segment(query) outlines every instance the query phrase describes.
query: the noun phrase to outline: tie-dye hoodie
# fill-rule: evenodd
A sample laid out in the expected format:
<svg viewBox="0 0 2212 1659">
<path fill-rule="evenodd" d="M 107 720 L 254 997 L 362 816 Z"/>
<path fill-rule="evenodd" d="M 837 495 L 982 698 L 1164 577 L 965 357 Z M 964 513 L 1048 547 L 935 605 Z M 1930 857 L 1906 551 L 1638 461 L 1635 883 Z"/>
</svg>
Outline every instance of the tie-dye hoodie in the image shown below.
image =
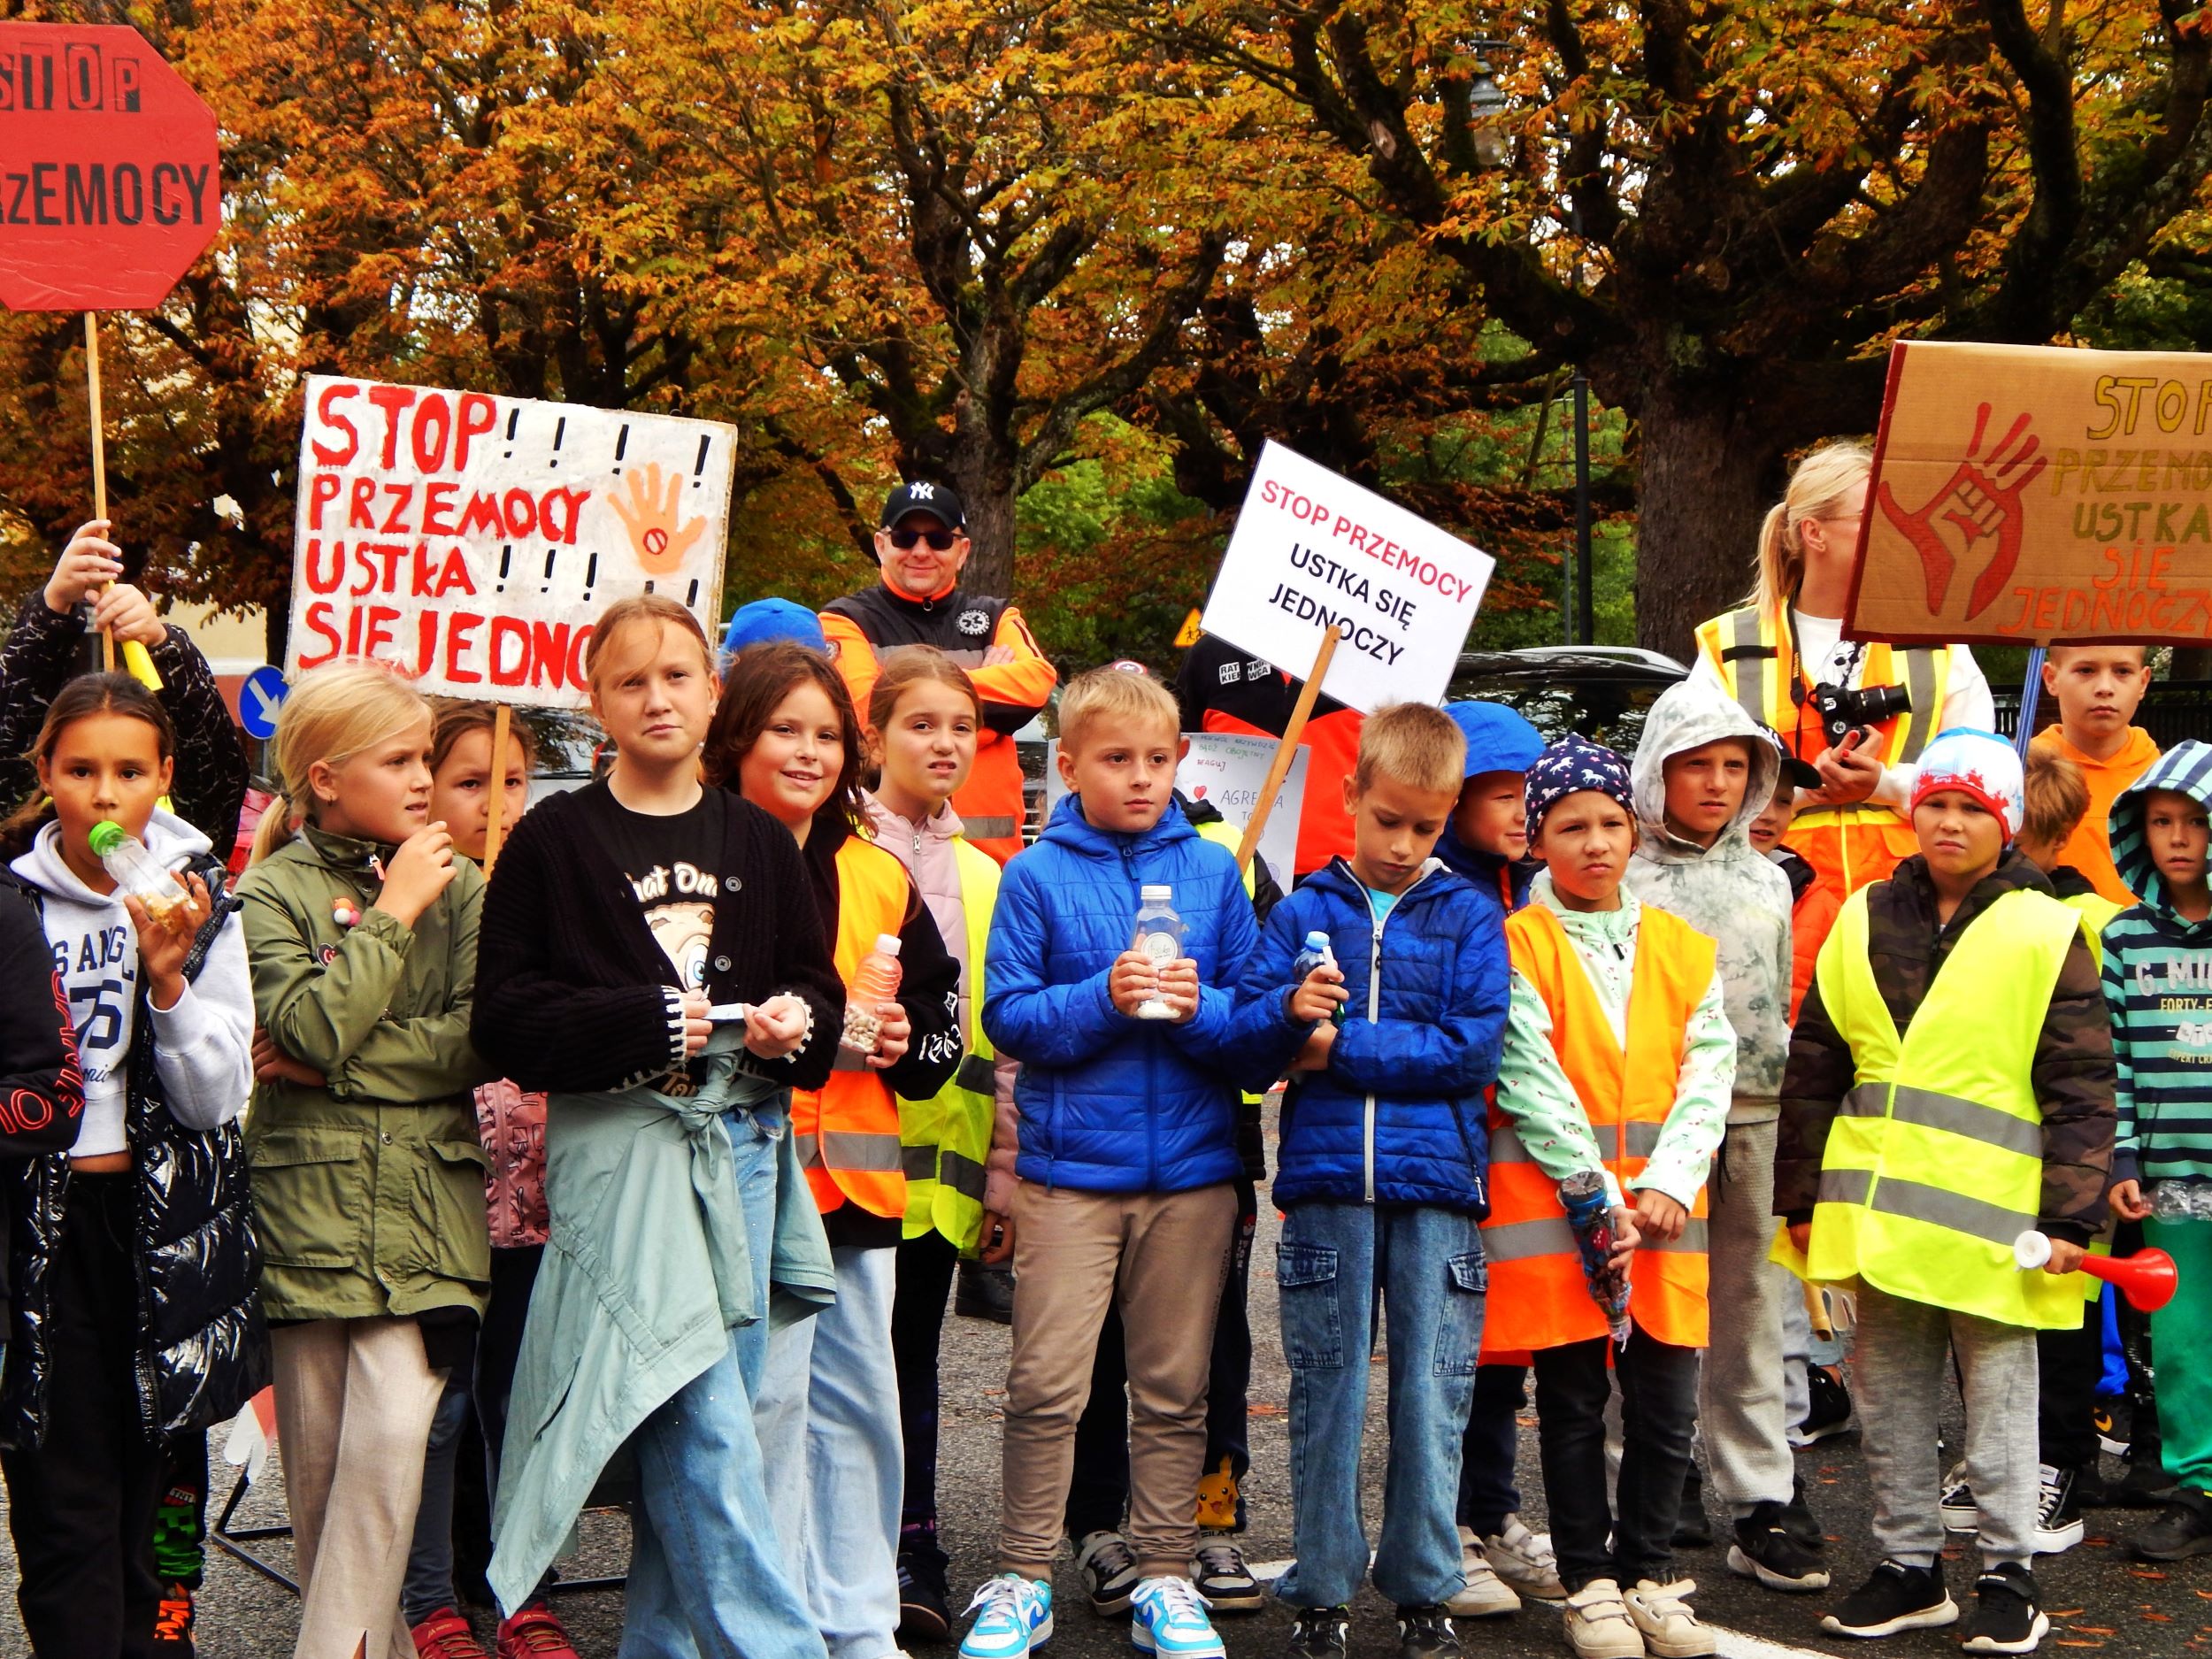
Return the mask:
<svg viewBox="0 0 2212 1659">
<path fill-rule="evenodd" d="M 1780 770 L 1780 754 L 1736 702 L 1695 680 L 1671 687 L 1651 707 L 1632 767 L 1640 842 L 1624 880 L 1640 900 L 1672 913 L 1716 940 L 1727 1018 L 1737 1037 L 1737 1060 L 1729 1122 L 1739 1125 L 1775 1119 L 1790 1045 L 1793 898 L 1788 876 L 1749 843 L 1748 826 L 1771 797 Z M 1709 849 L 1675 835 L 1665 826 L 1663 765 L 1668 757 L 1729 737 L 1747 740 L 1752 755 L 1751 775 L 1741 807 Z"/>
<path fill-rule="evenodd" d="M 2117 798 L 2108 824 L 2114 862 L 2120 877 L 2140 898 L 2104 928 L 2102 977 L 2117 1062 L 2117 1126 L 2114 1179 L 2212 1181 L 2212 920 L 2191 923 L 2177 915 L 2144 837 L 2147 797 L 2154 789 L 2177 792 L 2212 806 L 2212 746 L 2193 740 L 2167 752 Z"/>
</svg>

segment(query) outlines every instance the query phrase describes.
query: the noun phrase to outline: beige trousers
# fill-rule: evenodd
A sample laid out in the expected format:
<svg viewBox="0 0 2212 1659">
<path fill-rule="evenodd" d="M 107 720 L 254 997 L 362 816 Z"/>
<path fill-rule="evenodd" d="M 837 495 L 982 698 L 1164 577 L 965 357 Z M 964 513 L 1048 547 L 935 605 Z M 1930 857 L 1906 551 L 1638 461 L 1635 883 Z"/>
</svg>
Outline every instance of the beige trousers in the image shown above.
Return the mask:
<svg viewBox="0 0 2212 1659">
<path fill-rule="evenodd" d="M 1130 1402 L 1130 1539 L 1143 1576 L 1188 1576 L 1196 1545 L 1194 1497 L 1205 1459 L 1205 1419 L 1213 1332 L 1238 1210 L 1234 1187 L 1228 1183 L 1173 1194 L 1096 1194 L 1025 1182 L 1015 1196 L 1015 1289 L 1012 1354 L 1004 1412 L 1002 1553 L 1003 1569 L 1048 1580 L 1063 1528 L 1072 1471 L 1074 1430 L 1086 1405 L 1099 1334 L 1110 1303 L 1118 1302 L 1123 1319 Z"/>
<path fill-rule="evenodd" d="M 419 1495 L 426 1447 L 446 1373 L 427 1365 L 419 1325 L 411 1317 L 319 1320 L 272 1332 L 280 1448 L 302 1591 L 302 1615 L 294 1659 L 413 1659 L 413 1647 L 400 1609 L 400 1596 Z"/>
</svg>

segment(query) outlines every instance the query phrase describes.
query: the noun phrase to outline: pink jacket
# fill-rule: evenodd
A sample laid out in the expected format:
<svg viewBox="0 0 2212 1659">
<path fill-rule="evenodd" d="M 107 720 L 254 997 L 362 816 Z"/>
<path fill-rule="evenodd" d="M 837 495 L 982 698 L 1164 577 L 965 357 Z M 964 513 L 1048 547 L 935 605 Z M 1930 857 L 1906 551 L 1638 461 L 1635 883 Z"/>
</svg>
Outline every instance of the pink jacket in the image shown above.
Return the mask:
<svg viewBox="0 0 2212 1659">
<path fill-rule="evenodd" d="M 959 1029 L 964 1038 L 976 1028 L 970 1017 L 973 999 L 979 992 L 969 958 L 969 937 L 953 841 L 962 833 L 962 821 L 948 804 L 921 826 L 889 810 L 871 792 L 865 797 L 870 832 L 875 841 L 899 858 L 911 875 L 949 950 L 959 964 Z M 1019 1063 L 1001 1055 L 995 1065 L 995 1108 L 991 1151 L 987 1163 L 985 1209 L 1001 1215 L 1010 1213 L 1014 1192 L 1018 1119 L 1014 1102 L 1014 1082 Z"/>
<path fill-rule="evenodd" d="M 490 1242 L 495 1249 L 541 1245 L 548 1241 L 549 1227 L 545 1186 L 545 1141 L 546 1095 L 541 1092 L 524 1092 L 514 1082 L 503 1079 L 480 1086 L 474 1095 L 480 1141 L 489 1158 L 486 1184 Z"/>
</svg>

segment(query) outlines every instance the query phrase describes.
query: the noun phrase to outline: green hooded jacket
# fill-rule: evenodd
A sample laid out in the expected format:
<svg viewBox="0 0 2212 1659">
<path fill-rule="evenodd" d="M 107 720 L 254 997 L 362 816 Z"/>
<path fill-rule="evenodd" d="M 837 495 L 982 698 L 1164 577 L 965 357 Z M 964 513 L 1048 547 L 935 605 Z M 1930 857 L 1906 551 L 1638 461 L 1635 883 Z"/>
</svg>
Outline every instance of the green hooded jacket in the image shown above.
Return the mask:
<svg viewBox="0 0 2212 1659">
<path fill-rule="evenodd" d="M 282 1081 L 257 1085 L 245 1130 L 265 1259 L 261 1297 L 273 1322 L 412 1315 L 450 1307 L 484 1310 L 490 1275 L 484 1171 L 471 1092 L 490 1076 L 468 1040 L 484 877 L 470 862 L 457 859 L 454 881 L 411 927 L 372 907 L 382 886 L 370 859 L 389 860 L 396 851 L 309 827 L 242 876 L 238 887 L 257 1021 L 282 1050 L 326 1076 L 321 1088 Z"/>
</svg>

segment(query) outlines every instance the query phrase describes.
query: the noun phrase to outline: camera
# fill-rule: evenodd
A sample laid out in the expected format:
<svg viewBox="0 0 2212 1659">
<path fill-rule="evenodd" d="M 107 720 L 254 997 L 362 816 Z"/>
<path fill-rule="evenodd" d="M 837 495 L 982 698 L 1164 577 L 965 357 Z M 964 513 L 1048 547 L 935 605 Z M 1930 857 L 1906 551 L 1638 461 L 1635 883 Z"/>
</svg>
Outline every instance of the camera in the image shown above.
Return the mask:
<svg viewBox="0 0 2212 1659">
<path fill-rule="evenodd" d="M 1896 685 L 1851 689 L 1824 682 L 1815 686 L 1810 695 L 1822 720 L 1829 746 L 1838 746 L 1847 733 L 1856 727 L 1878 726 L 1910 709 L 1909 688 Z"/>
</svg>

